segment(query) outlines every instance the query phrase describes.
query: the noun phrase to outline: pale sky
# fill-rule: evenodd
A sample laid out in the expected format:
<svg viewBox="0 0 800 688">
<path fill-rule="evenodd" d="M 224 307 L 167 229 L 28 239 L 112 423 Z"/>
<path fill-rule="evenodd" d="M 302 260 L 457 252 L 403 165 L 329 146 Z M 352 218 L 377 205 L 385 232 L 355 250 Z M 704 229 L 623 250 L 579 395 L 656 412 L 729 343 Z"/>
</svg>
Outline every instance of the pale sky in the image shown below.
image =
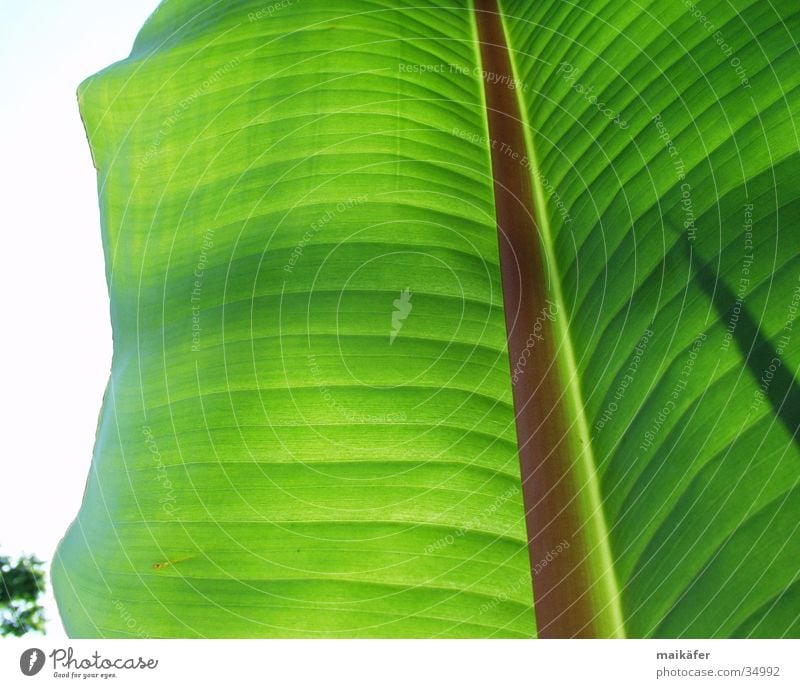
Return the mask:
<svg viewBox="0 0 800 688">
<path fill-rule="evenodd" d="M 13 555 L 32 553 L 49 563 L 56 545 L 77 512 L 90 463 L 95 428 L 111 360 L 111 339 L 99 224 L 96 179 L 75 98 L 76 86 L 86 77 L 128 54 L 138 30 L 159 0 L 28 0 L 3 3 L 0 13 L 0 61 L 3 87 L 0 91 L 0 188 L 2 192 L 2 230 L 0 282 L 4 313 L 0 349 L 2 444 L 0 480 L 0 553 Z M 49 586 L 46 604 L 49 638 L 64 638 Z"/>
</svg>

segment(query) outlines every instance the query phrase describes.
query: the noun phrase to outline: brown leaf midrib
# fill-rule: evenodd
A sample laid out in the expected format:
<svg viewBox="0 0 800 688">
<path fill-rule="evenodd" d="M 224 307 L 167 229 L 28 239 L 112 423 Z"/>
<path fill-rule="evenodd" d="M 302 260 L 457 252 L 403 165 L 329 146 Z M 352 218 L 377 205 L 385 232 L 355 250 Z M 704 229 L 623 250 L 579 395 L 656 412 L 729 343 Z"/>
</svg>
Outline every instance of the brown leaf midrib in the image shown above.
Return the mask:
<svg viewBox="0 0 800 688">
<path fill-rule="evenodd" d="M 482 65 L 491 155 L 501 271 L 509 355 L 512 378 L 519 361 L 526 361 L 513 386 L 513 394 L 538 636 L 544 638 L 600 637 L 600 610 L 591 591 L 594 584 L 588 564 L 592 548 L 587 539 L 576 493 L 582 487 L 574 483 L 564 387 L 557 358 L 557 343 L 551 318 L 566 316 L 554 309 L 549 294 L 541 236 L 536 217 L 531 167 L 509 51 L 496 0 L 474 0 Z M 542 566 L 549 553 L 553 560 Z"/>
</svg>

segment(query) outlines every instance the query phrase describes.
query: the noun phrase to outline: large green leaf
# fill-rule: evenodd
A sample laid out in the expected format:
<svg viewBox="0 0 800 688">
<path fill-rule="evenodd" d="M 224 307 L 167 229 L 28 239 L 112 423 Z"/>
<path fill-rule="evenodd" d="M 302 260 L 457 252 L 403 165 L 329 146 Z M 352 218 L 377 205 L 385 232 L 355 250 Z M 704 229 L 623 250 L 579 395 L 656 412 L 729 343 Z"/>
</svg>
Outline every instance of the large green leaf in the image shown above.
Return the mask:
<svg viewBox="0 0 800 688">
<path fill-rule="evenodd" d="M 506 3 L 515 54 L 534 143 L 543 172 L 570 211 L 567 225 L 550 202 L 553 247 L 571 320 L 570 329 L 610 534 L 628 634 L 665 636 L 797 635 L 800 631 L 797 578 L 800 571 L 800 496 L 798 489 L 800 398 L 793 378 L 800 365 L 800 339 L 791 331 L 800 298 L 798 251 L 798 113 L 800 109 L 797 6 L 791 2 L 707 3 L 646 3 L 646 7 L 590 2 L 577 9 L 565 3 Z M 622 131 L 575 87 L 593 88 L 629 126 Z M 764 399 L 760 388 L 772 375 L 773 358 L 781 362 Z M 563 63 L 578 71 L 574 84 L 564 79 Z M 644 336 L 645 352 L 638 363 L 635 347 Z"/>
<path fill-rule="evenodd" d="M 500 4 L 521 107 L 538 224 L 553 308 L 545 323 L 557 338 L 553 363 L 562 385 L 572 460 L 562 466 L 586 535 L 565 528 L 559 549 L 529 554 L 511 379 L 526 374 L 507 353 L 487 93 L 478 41 L 480 14 L 469 2 L 343 2 L 166 0 L 142 29 L 130 57 L 82 83 L 78 96 L 98 175 L 115 354 L 83 506 L 59 548 L 52 577 L 65 627 L 72 636 L 479 636 L 529 637 L 537 634 L 530 572 L 561 571 L 570 549 L 588 577 L 598 636 L 800 636 L 798 444 L 800 340 L 791 329 L 800 299 L 798 255 L 798 8 L 790 1 L 693 4 L 505 0 Z"/>
</svg>

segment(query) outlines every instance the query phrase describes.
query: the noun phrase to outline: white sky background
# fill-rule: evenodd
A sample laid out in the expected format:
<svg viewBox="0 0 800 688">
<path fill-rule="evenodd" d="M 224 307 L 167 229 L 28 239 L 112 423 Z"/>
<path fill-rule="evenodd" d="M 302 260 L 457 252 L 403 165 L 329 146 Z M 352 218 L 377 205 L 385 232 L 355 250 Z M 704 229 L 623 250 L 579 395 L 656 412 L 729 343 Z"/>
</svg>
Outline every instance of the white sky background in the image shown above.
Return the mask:
<svg viewBox="0 0 800 688">
<path fill-rule="evenodd" d="M 0 0 L 0 291 L 2 298 L 2 337 L 0 341 L 0 409 L 3 439 L 0 453 L 0 553 L 15 556 L 26 552 L 49 562 L 59 540 L 78 511 L 89 467 L 95 428 L 111 361 L 111 336 L 99 224 L 96 177 L 74 95 L 79 82 L 128 54 L 139 29 L 159 0 Z M 65 637 L 49 587 L 46 599 L 47 635 L 56 639 Z"/>
</svg>

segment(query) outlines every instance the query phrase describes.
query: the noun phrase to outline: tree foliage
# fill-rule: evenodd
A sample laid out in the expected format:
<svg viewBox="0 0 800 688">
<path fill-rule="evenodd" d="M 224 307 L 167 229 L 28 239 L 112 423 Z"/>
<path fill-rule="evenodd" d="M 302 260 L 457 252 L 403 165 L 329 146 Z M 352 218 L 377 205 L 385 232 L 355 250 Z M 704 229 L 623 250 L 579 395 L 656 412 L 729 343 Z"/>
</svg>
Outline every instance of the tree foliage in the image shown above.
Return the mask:
<svg viewBox="0 0 800 688">
<path fill-rule="evenodd" d="M 0 556 L 0 636 L 15 636 L 19 637 L 32 632 L 44 632 L 45 618 L 39 600 L 45 589 L 45 576 L 42 561 L 34 556 L 23 556 L 15 560 L 7 556 Z"/>
</svg>

